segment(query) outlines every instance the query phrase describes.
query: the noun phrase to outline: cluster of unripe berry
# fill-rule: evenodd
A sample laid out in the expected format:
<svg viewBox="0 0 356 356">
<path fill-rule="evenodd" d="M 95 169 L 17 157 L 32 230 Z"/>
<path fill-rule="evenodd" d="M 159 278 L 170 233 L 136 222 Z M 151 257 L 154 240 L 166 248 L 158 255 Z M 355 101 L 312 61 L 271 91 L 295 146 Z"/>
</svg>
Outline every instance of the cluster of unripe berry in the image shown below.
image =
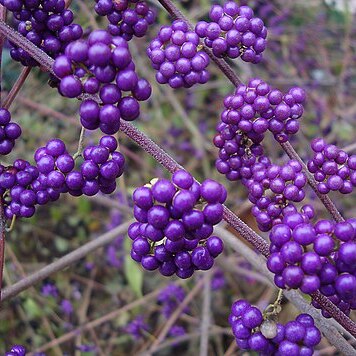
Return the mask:
<svg viewBox="0 0 356 356">
<path fill-rule="evenodd" d="M 321 341 L 321 334 L 317 327 L 315 327 L 313 318 L 307 314 L 301 314 L 294 320 L 289 322 L 284 325 L 276 322 L 265 317 L 258 308 L 253 306 L 247 300 L 238 300 L 232 306 L 231 313 L 229 317 L 229 321 L 238 346 L 242 349 L 249 350 L 257 352 L 261 355 L 278 355 L 282 356 L 286 355 L 295 356 L 312 356 L 314 352 L 314 347 Z"/>
<path fill-rule="evenodd" d="M 122 0 L 118 1 L 108 0 L 96 0 L 95 10 L 98 15 L 102 16 L 106 16 L 109 22 L 107 29 L 113 36 L 120 36 L 127 41 L 131 40 L 133 36 L 142 37 L 146 34 L 149 26 L 153 24 L 156 18 L 156 11 L 148 6 L 148 5 L 145 1 L 133 0 Z"/>
<path fill-rule="evenodd" d="M 14 147 L 16 138 L 17 139 L 20 137 L 22 132 L 21 127 L 17 123 L 11 122 L 11 116 L 10 112 L 6 109 L 0 107 L 0 155 L 6 155 L 10 153 Z"/>
<path fill-rule="evenodd" d="M 307 165 L 310 172 L 313 173 L 315 179 L 318 183 L 317 187 L 320 193 L 325 194 L 331 191 L 338 191 L 344 194 L 352 193 L 353 189 L 356 185 L 356 155 L 350 155 L 341 149 L 334 145 L 326 143 L 324 139 L 320 138 L 316 138 L 311 143 L 311 147 L 314 153 L 313 158 L 308 161 Z"/>
<path fill-rule="evenodd" d="M 0 4 L 4 6 L 11 11 L 18 22 L 17 27 L 18 32 L 53 58 L 56 58 L 59 54 L 64 52 L 65 47 L 71 42 L 81 38 L 83 31 L 82 27 L 77 24 L 73 24 L 73 20 L 74 16 L 71 10 L 65 8 L 65 0 L 40 0 L 36 1 L 26 0 L 1 0 Z M 10 52 L 12 58 L 17 61 L 21 62 L 25 66 L 33 66 L 40 65 L 25 51 L 12 43 L 12 48 Z"/>
<path fill-rule="evenodd" d="M 171 181 L 166 179 L 155 179 L 148 185 L 136 189 L 133 194 L 134 208 L 134 215 L 137 221 L 129 227 L 129 237 L 133 240 L 131 254 L 132 258 L 141 263 L 144 268 L 148 270 L 158 269 L 162 275 L 169 276 L 175 274 L 181 278 L 189 278 L 197 270 L 208 270 L 213 266 L 214 260 L 223 250 L 223 242 L 216 236 L 211 236 L 213 232 L 213 226 L 219 223 L 223 216 L 223 204 L 226 198 L 226 190 L 222 185 L 210 179 L 206 180 L 201 184 L 195 181 L 189 173 L 183 170 L 179 170 L 173 174 Z"/>
<path fill-rule="evenodd" d="M 158 83 L 163 84 L 167 83 L 173 88 L 179 88 L 183 87 L 188 88 L 197 83 L 203 84 L 207 82 L 210 76 L 206 69 L 209 64 L 209 57 L 202 49 L 199 43 L 199 37 L 194 31 L 190 31 L 186 22 L 180 20 L 176 20 L 169 26 L 162 26 L 157 37 L 151 43 L 147 50 L 147 54 L 151 61 L 152 67 L 157 70 L 156 77 Z"/>
<path fill-rule="evenodd" d="M 233 59 L 239 57 L 246 62 L 259 63 L 262 58 L 262 54 L 266 47 L 267 29 L 261 19 L 254 16 L 253 10 L 247 6 L 240 6 L 233 1 L 228 1 L 223 6 L 217 5 L 213 5 L 209 13 L 210 22 L 201 21 L 197 23 L 195 30 L 199 37 L 203 38 L 206 45 L 212 49 L 214 55 L 218 57 L 228 57 Z"/>
<path fill-rule="evenodd" d="M 99 127 L 105 134 L 115 134 L 120 128 L 120 118 L 131 121 L 139 117 L 140 109 L 138 101 L 147 100 L 151 94 L 151 87 L 147 80 L 138 77 L 127 43 L 122 37 L 112 37 L 106 30 L 96 30 L 91 33 L 87 40 L 80 40 L 72 42 L 66 49 L 65 54 L 57 58 L 53 68 L 55 73 L 61 80 L 59 88 L 61 94 L 70 98 L 78 97 L 82 94 L 99 94 L 100 100 L 84 99 L 80 108 L 81 123 L 86 129 L 93 130 Z"/>
</svg>

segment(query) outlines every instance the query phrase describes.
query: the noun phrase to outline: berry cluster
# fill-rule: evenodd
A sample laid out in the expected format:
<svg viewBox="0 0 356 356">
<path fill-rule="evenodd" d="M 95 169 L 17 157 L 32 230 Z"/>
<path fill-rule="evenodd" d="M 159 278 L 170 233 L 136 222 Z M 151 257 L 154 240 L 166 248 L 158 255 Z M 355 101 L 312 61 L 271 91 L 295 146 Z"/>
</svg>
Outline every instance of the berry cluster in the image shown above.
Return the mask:
<svg viewBox="0 0 356 356">
<path fill-rule="evenodd" d="M 15 160 L 12 166 L 7 167 L 3 167 L 3 171 L 0 176 L 0 185 L 4 196 L 5 216 L 10 219 L 14 216 L 28 218 L 34 215 L 36 205 L 44 205 L 51 201 L 55 201 L 59 199 L 61 193 L 67 192 L 67 188 L 65 184 L 65 174 L 74 168 L 74 160 L 67 152 L 64 143 L 58 139 L 53 139 L 47 142 L 46 146 L 38 149 L 34 156 L 37 166 L 33 166 L 27 161 L 20 159 Z"/>
<path fill-rule="evenodd" d="M 121 153 L 116 151 L 118 144 L 115 138 L 111 136 L 103 136 L 100 140 L 99 145 L 95 146 L 90 146 L 85 149 L 83 153 L 84 162 L 81 165 L 80 172 L 73 172 L 74 175 L 66 178 L 68 188 L 72 190 L 72 194 L 77 191 L 78 194 L 82 192 L 84 194 L 90 196 L 97 194 L 99 191 L 105 194 L 111 194 L 116 188 L 116 179 L 122 175 L 124 170 L 125 158 Z M 77 187 L 83 179 L 83 185 L 79 192 Z"/>
<path fill-rule="evenodd" d="M 220 122 L 217 127 L 218 134 L 214 137 L 214 145 L 219 148 L 219 157 L 216 162 L 216 167 L 219 172 L 226 175 L 227 179 L 233 181 L 240 180 L 248 190 L 249 193 L 248 198 L 254 205 L 252 213 L 256 218 L 259 228 L 263 231 L 267 231 L 271 229 L 272 225 L 280 222 L 280 216 L 284 208 L 291 202 L 299 202 L 303 200 L 305 196 L 304 187 L 307 181 L 306 176 L 302 171 L 302 167 L 300 163 L 295 160 L 289 160 L 286 165 L 281 166 L 271 163 L 270 159 L 263 154 L 263 147 L 259 144 L 263 139 L 263 134 L 252 131 L 245 133 L 238 129 L 237 125 Z"/>
<path fill-rule="evenodd" d="M 0 107 L 0 155 L 5 155 L 9 154 L 12 150 L 15 144 L 15 140 L 20 137 L 22 132 L 20 126 L 14 122 L 10 122 L 11 120 L 11 116 L 10 112 L 6 109 Z"/>
<path fill-rule="evenodd" d="M 325 194 L 331 191 L 338 191 L 344 194 L 348 194 L 351 193 L 356 185 L 356 155 L 349 155 L 344 151 L 340 149 L 336 146 L 331 144 L 327 144 L 323 138 L 316 138 L 311 143 L 311 147 L 313 151 L 314 155 L 312 159 L 308 161 L 307 165 L 310 172 L 313 173 L 315 179 L 318 183 L 317 187 L 320 193 Z"/>
<path fill-rule="evenodd" d="M 73 41 L 66 49 L 65 54 L 56 58 L 53 69 L 55 73 L 61 80 L 59 88 L 61 94 L 70 98 L 78 97 L 82 94 L 99 94 L 101 102 L 99 103 L 91 99 L 85 99 L 82 103 L 80 109 L 81 124 L 90 131 L 99 128 L 106 134 L 114 134 L 119 130 L 120 118 L 130 121 L 135 119 L 139 116 L 140 108 L 138 101 L 147 100 L 151 94 L 151 87 L 147 80 L 138 77 L 127 43 L 122 37 L 112 37 L 106 30 L 96 30 L 91 33 L 87 40 Z"/>
<path fill-rule="evenodd" d="M 215 165 L 220 174 L 224 174 L 229 181 L 234 181 L 252 177 L 252 173 L 251 168 L 258 160 L 262 160 L 262 163 L 269 164 L 269 159 L 263 155 L 263 148 L 260 143 L 263 139 L 263 134 L 258 134 L 252 130 L 248 133 L 244 133 L 234 124 L 227 124 L 221 121 L 216 127 L 217 133 L 214 138 L 213 142 L 216 147 L 219 148 L 219 157 L 216 161 Z"/>
<path fill-rule="evenodd" d="M 319 289 L 320 285 L 319 273 L 322 267 L 322 261 L 320 257 L 316 252 L 307 250 L 307 247 L 316 241 L 316 232 L 313 226 L 309 221 L 310 216 L 308 212 L 301 213 L 290 211 L 284 211 L 282 223 L 275 225 L 272 229 L 269 236 L 271 242 L 270 247 L 270 256 L 268 257 L 267 264 L 268 269 L 275 274 L 274 280 L 276 285 L 280 288 L 291 288 L 295 289 L 300 288 L 302 292 L 310 294 Z"/>
<path fill-rule="evenodd" d="M 19 217 L 23 217 L 30 218 L 35 212 L 35 208 L 34 206 L 37 202 L 37 198 L 36 194 L 32 188 L 32 184 L 37 181 L 40 182 L 38 169 L 25 160 L 18 159 L 14 161 L 12 166 L 5 167 L 1 165 L 0 182 L 0 186 L 3 199 L 5 216 L 10 219 L 15 215 Z M 51 196 L 55 201 L 56 194 L 52 191 L 50 191 Z"/>
<path fill-rule="evenodd" d="M 296 134 L 299 129 L 299 124 L 298 120 L 302 115 L 304 110 L 302 105 L 305 100 L 305 93 L 300 87 L 292 87 L 286 95 L 277 89 L 272 89 L 268 84 L 257 78 L 249 80 L 248 85 L 242 84 L 237 87 L 234 94 L 226 97 L 224 101 L 225 110 L 221 113 L 221 121 L 230 125 L 236 125 L 238 129 L 245 133 L 253 133 L 262 135 L 268 130 L 273 133 L 277 141 L 282 142 L 286 142 L 290 135 Z"/>
<path fill-rule="evenodd" d="M 280 166 L 269 163 L 266 157 L 261 157 L 258 162 L 251 167 L 252 173 L 252 177 L 249 179 L 242 178 L 242 182 L 246 187 L 249 193 L 248 198 L 254 205 L 252 209 L 252 213 L 255 217 L 259 227 L 262 231 L 266 231 L 270 230 L 272 226 L 281 222 L 281 216 L 284 208 L 293 209 L 291 202 L 300 202 L 304 199 L 305 195 L 304 187 L 307 181 L 305 174 L 302 171 L 302 166 L 295 160 L 289 160 L 286 165 Z"/>
<path fill-rule="evenodd" d="M 213 266 L 214 260 L 223 250 L 223 243 L 220 238 L 211 235 L 213 231 L 213 226 L 219 223 L 223 216 L 223 208 L 222 204 L 226 198 L 226 190 L 222 185 L 212 180 L 205 180 L 200 186 L 187 171 L 179 170 L 173 174 L 172 181 L 164 179 L 153 180 L 151 184 L 136 189 L 133 195 L 134 205 L 134 216 L 138 220 L 129 227 L 129 237 L 133 240 L 131 254 L 132 258 L 141 263 L 146 270 L 154 270 L 159 268 L 160 273 L 166 277 L 175 274 L 181 278 L 189 278 L 197 270 L 208 270 Z"/>
<path fill-rule="evenodd" d="M 301 314 L 294 320 L 289 322 L 284 325 L 264 318 L 260 310 L 252 305 L 247 300 L 238 300 L 232 306 L 231 313 L 229 319 L 237 345 L 242 349 L 256 351 L 264 355 L 278 355 L 313 356 L 314 348 L 321 340 L 321 333 L 315 325 L 312 317 L 307 314 Z"/>
<path fill-rule="evenodd" d="M 254 16 L 253 10 L 247 6 L 240 6 L 233 1 L 228 1 L 223 6 L 217 5 L 213 5 L 209 13 L 210 22 L 201 21 L 196 24 L 195 31 L 201 38 L 203 38 L 206 45 L 211 48 L 215 56 L 219 57 L 240 58 L 246 62 L 259 63 L 262 58 L 262 54 L 266 47 L 267 30 L 263 22 L 260 18 Z"/>
<path fill-rule="evenodd" d="M 326 220 L 319 220 L 314 226 L 310 221 L 314 214 L 312 207 L 307 205 L 302 208 L 301 214 L 289 207 L 283 210 L 283 221 L 273 227 L 269 237 L 271 242 L 270 249 L 271 253 L 267 261 L 267 268 L 275 274 L 275 284 L 280 288 L 288 288 L 299 289 L 304 293 L 310 294 L 318 290 L 327 297 L 342 310 L 345 314 L 349 314 L 351 309 L 356 309 L 355 299 L 356 295 L 356 218 L 337 223 Z M 323 311 L 324 316 L 328 316 L 327 312 Z M 323 308 L 314 302 L 316 307 Z"/>
<path fill-rule="evenodd" d="M 98 15 L 102 16 L 106 16 L 109 22 L 107 29 L 113 36 L 120 36 L 127 41 L 131 40 L 133 36 L 139 37 L 143 37 L 147 32 L 149 25 L 153 24 L 156 18 L 156 13 L 154 9 L 150 8 L 145 1 L 133 0 L 123 0 L 119 1 L 107 0 L 96 0 L 95 10 Z"/>
<path fill-rule="evenodd" d="M 47 142 L 46 146 L 41 147 L 36 150 L 34 157 L 40 175 L 41 185 L 46 185 L 46 189 L 48 187 L 57 190 L 60 192 L 65 191 L 66 175 L 74 169 L 75 163 L 73 158 L 67 151 L 64 142 L 58 139 L 53 139 Z"/>
<path fill-rule="evenodd" d="M 199 38 L 197 34 L 189 30 L 188 26 L 183 20 L 176 20 L 169 26 L 163 26 L 160 30 L 157 37 L 151 42 L 147 50 L 147 54 L 151 61 L 153 68 L 157 70 L 156 77 L 158 83 L 163 84 L 167 83 L 173 88 L 179 88 L 183 87 L 188 88 L 198 83 L 203 84 L 209 80 L 210 75 L 206 69 L 209 64 L 209 58 L 207 54 L 201 50 L 199 43 Z"/>
<path fill-rule="evenodd" d="M 346 221 L 337 223 L 327 220 L 320 220 L 315 224 L 316 237 L 313 244 L 313 249 L 320 257 L 322 264 L 319 274 L 320 284 L 320 292 L 326 296 L 346 314 L 349 314 L 350 310 L 356 309 L 356 279 L 355 275 L 356 271 L 356 219 L 350 219 Z M 322 310 L 324 317 L 331 317 L 326 311 Z M 322 307 L 313 301 L 314 306 L 322 309 Z"/>
<path fill-rule="evenodd" d="M 64 52 L 65 47 L 71 42 L 81 38 L 83 31 L 80 25 L 72 23 L 74 16 L 71 10 L 65 9 L 65 0 L 40 0 L 36 1 L 26 0 L 0 0 L 0 4 L 5 7 L 14 14 L 15 19 L 19 21 L 17 28 L 18 32 L 24 36 L 42 50 L 55 59 L 59 54 Z M 10 53 L 12 58 L 17 61 L 21 62 L 25 66 L 34 66 L 39 65 L 27 52 L 13 44 Z"/>
<path fill-rule="evenodd" d="M 26 354 L 26 350 L 24 346 L 20 345 L 13 345 L 8 353 L 7 351 L 4 356 L 25 356 Z"/>
<path fill-rule="evenodd" d="M 1 192 L 4 197 L 5 216 L 10 219 L 14 216 L 27 218 L 33 216 L 36 205 L 44 205 L 51 201 L 55 201 L 59 199 L 61 193 L 68 193 L 74 196 L 86 195 L 91 196 L 96 194 L 100 191 L 105 194 L 113 192 L 116 187 L 116 179 L 123 174 L 125 160 L 122 154 L 115 151 L 117 147 L 117 140 L 111 136 L 102 136 L 99 146 L 89 146 L 83 151 L 84 160 L 80 167 L 80 171 L 75 170 L 75 161 L 68 153 L 64 143 L 58 139 L 53 139 L 47 142 L 46 146 L 39 148 L 34 155 L 36 166 L 32 166 L 29 162 L 19 159 L 15 161 L 12 166 L 7 167 L 1 166 L 0 181 Z"/>
</svg>

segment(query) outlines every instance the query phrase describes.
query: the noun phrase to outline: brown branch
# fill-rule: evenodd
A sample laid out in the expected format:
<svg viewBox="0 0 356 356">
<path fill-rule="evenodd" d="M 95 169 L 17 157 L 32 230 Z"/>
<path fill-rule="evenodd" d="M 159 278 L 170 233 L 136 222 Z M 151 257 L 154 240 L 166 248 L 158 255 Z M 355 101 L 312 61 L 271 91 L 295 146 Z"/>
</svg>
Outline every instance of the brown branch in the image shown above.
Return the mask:
<svg viewBox="0 0 356 356">
<path fill-rule="evenodd" d="M 31 67 L 25 67 L 21 72 L 15 83 L 11 89 L 9 93 L 5 99 L 2 105 L 3 108 L 8 109 L 9 109 L 14 100 L 25 82 L 32 69 Z"/>
</svg>

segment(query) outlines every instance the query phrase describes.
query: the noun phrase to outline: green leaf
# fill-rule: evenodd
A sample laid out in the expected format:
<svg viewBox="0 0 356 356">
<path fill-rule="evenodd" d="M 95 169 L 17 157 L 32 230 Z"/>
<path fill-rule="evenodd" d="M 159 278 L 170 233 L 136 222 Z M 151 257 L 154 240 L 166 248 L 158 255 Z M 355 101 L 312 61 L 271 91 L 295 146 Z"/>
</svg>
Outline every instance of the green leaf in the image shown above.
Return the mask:
<svg viewBox="0 0 356 356">
<path fill-rule="evenodd" d="M 69 248 L 69 243 L 66 239 L 59 237 L 58 237 L 53 241 L 55 241 L 55 245 L 58 251 L 62 253 L 68 250 Z"/>
<path fill-rule="evenodd" d="M 91 204 L 89 200 L 90 199 L 85 199 L 81 197 L 81 198 L 78 199 L 78 212 L 83 216 L 84 216 L 88 215 L 91 211 Z"/>
<path fill-rule="evenodd" d="M 31 319 L 39 317 L 42 315 L 42 310 L 35 301 L 31 298 L 27 298 L 23 305 L 24 308 L 28 319 Z"/>
<path fill-rule="evenodd" d="M 142 297 L 143 274 L 143 270 L 139 267 L 138 263 L 133 260 L 132 259 L 129 253 L 125 253 L 125 258 L 124 267 L 125 277 L 129 285 L 132 290 L 138 297 Z M 126 238 L 125 243 L 125 248 L 127 252 L 130 248 L 126 248 L 130 245 L 130 240 Z"/>
<path fill-rule="evenodd" d="M 55 222 L 59 222 L 62 219 L 63 215 L 61 209 L 57 208 L 59 207 L 53 206 L 55 207 L 51 207 L 49 211 L 50 211 L 51 219 L 55 221 Z"/>
</svg>

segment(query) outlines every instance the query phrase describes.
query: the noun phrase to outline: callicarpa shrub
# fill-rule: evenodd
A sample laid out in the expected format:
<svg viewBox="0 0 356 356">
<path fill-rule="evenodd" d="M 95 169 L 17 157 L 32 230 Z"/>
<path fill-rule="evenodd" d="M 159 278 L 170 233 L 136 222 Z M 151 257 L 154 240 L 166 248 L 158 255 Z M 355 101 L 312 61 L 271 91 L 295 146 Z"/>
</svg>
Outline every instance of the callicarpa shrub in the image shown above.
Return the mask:
<svg viewBox="0 0 356 356">
<path fill-rule="evenodd" d="M 77 5 L 63 0 L 1 0 L 0 34 L 7 39 L 11 59 L 26 67 L 0 108 L 0 210 L 3 222 L 0 243 L 0 289 L 3 277 L 5 224 L 12 228 L 17 219 L 36 217 L 36 209 L 66 197 L 93 197 L 123 210 L 111 215 L 108 230 L 124 227 L 127 215 L 134 219 L 110 241 L 79 247 L 61 267 L 44 267 L 39 277 L 30 283 L 24 276 L 24 287 L 8 286 L 4 291 L 4 300 L 43 279 L 42 296 L 60 306 L 59 318 L 65 319 L 68 330 L 73 329 L 74 309 L 70 296 L 47 277 L 105 244 L 106 257 L 100 262 L 118 270 L 124 265 L 128 276 L 140 266 L 149 271 L 146 279 L 176 276 L 178 281 L 152 295 L 167 324 L 154 335 L 146 315 L 127 316 L 120 329 L 137 341 L 151 335 L 152 344 L 147 351 L 155 353 L 167 336 L 178 339 L 189 336 L 186 324 L 192 320 L 189 304 L 204 286 L 204 298 L 227 287 L 224 271 L 230 261 L 228 243 L 227 233 L 249 244 L 257 252 L 252 256 L 246 244 L 240 245 L 239 252 L 272 279 L 278 291 L 278 298 L 270 305 L 266 299 L 254 307 L 242 289 L 228 290 L 222 308 L 232 310 L 222 323 L 232 328 L 214 328 L 233 337 L 238 349 L 263 355 L 312 356 L 323 334 L 340 351 L 351 356 L 356 327 L 352 314 L 356 307 L 356 218 L 344 219 L 332 199 L 353 193 L 356 182 L 356 156 L 339 147 L 331 138 L 313 138 L 310 143 L 312 155 L 305 163 L 293 147 L 303 128 L 309 88 L 296 80 L 280 86 L 274 78 L 259 78 L 259 70 L 271 64 L 272 53 L 268 55 L 269 23 L 274 37 L 280 35 L 286 13 L 277 18 L 273 17 L 273 2 L 250 4 L 243 1 L 225 1 L 215 4 L 194 23 L 188 21 L 173 1 L 101 0 L 80 3 L 89 15 L 91 23 L 81 22 Z M 16 149 L 29 141 L 10 108 L 32 67 L 38 67 L 47 74 L 48 83 L 71 105 L 78 105 L 80 135 L 77 150 L 56 136 L 41 142 L 30 158 L 18 156 Z M 195 141 L 185 140 L 172 114 L 160 110 L 162 126 L 170 125 L 166 139 L 170 151 L 179 150 L 182 154 L 195 155 L 195 166 L 185 168 L 138 128 L 150 130 L 149 118 L 159 106 L 160 94 L 165 91 L 195 136 Z M 194 95 L 203 89 L 211 92 L 221 113 L 212 123 L 201 120 L 197 129 L 188 115 L 197 104 Z M 120 148 L 118 132 L 137 144 L 168 171 L 170 175 L 155 174 L 132 148 Z M 234 208 L 235 191 L 245 191 L 254 222 L 247 226 L 225 203 Z M 278 319 L 285 306 L 285 295 L 303 312 L 287 321 Z M 225 99 L 218 96 L 209 82 L 218 76 L 225 77 L 233 84 L 233 90 L 224 86 Z M 209 325 L 204 327 L 204 319 L 215 307 L 211 302 L 204 311 L 201 335 L 201 353 L 207 355 Z M 127 198 L 124 177 L 139 176 L 140 169 L 152 178 L 138 183 Z M 24 346 L 8 344 L 7 356 L 27 354 Z M 215 153 L 214 173 L 201 159 L 208 150 Z M 76 351 L 99 351 L 98 340 L 96 345 L 76 343 Z M 242 70 L 250 65 L 248 78 L 242 82 L 235 69 Z M 212 142 L 203 142 L 203 134 L 210 134 L 209 127 L 216 127 Z M 95 276 L 98 266 L 92 260 L 84 269 Z M 89 295 L 73 284 L 77 301 Z M 182 285 L 187 278 L 196 281 L 190 293 Z M 233 265 L 232 270 L 252 269 L 240 262 Z M 252 284 L 257 281 L 247 273 L 243 283 Z M 273 52 L 282 51 L 280 44 L 272 40 Z M 337 327 L 347 330 L 347 340 L 337 332 Z M 324 318 L 333 318 L 332 330 L 327 327 Z M 276 147 L 280 147 L 288 157 L 275 154 Z M 135 43 L 145 43 L 145 51 L 141 53 Z M 142 167 L 135 167 L 131 160 L 139 161 Z M 121 191 L 109 198 L 119 185 Z M 324 218 L 322 210 L 330 214 L 329 219 Z M 141 121 L 136 128 L 130 121 Z M 185 105 L 179 104 L 182 97 L 186 100 Z M 171 17 L 164 17 L 164 9 Z"/>
</svg>

